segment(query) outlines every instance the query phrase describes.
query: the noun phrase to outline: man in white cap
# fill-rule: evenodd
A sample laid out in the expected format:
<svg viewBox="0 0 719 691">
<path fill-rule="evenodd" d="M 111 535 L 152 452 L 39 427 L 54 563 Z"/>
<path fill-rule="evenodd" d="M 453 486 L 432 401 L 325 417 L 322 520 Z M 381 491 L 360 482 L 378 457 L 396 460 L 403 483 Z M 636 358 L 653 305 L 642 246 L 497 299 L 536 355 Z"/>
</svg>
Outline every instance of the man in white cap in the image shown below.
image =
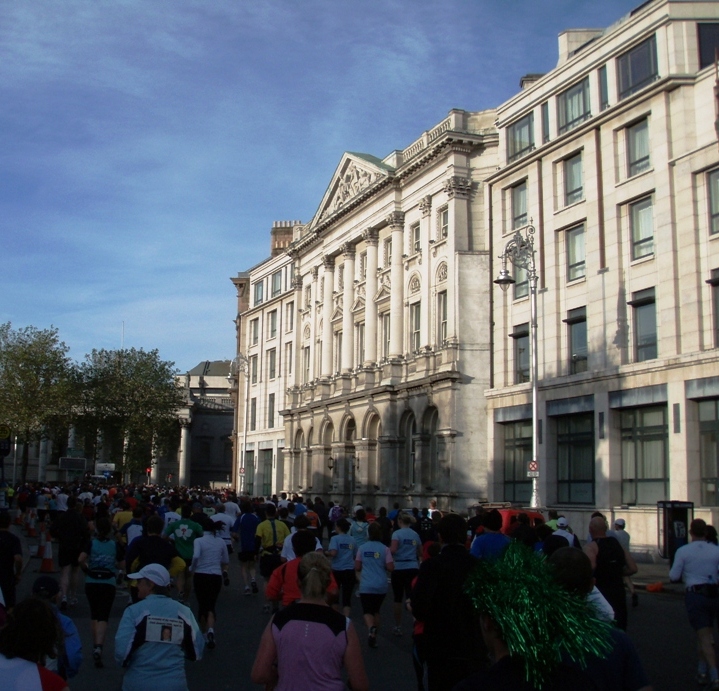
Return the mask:
<svg viewBox="0 0 719 691">
<path fill-rule="evenodd" d="M 557 520 L 557 530 L 554 531 L 553 535 L 557 535 L 563 537 L 567 540 L 568 546 L 572 547 L 581 548 L 578 538 L 570 530 L 568 521 L 565 516 L 560 516 Z"/>
<path fill-rule="evenodd" d="M 204 647 L 204 640 L 194 616 L 188 607 L 170 598 L 168 592 L 170 577 L 168 570 L 160 564 L 149 564 L 127 577 L 138 581 L 139 601 L 125 609 L 115 639 L 115 660 L 126 669 L 122 691 L 188 691 L 185 671 L 185 659 L 200 660 Z"/>
<path fill-rule="evenodd" d="M 630 535 L 626 530 L 626 523 L 624 518 L 616 518 L 614 524 L 614 536 L 620 543 L 626 552 L 630 552 Z M 624 576 L 624 582 L 631 595 L 632 607 L 638 607 L 638 597 L 634 585 L 630 576 Z"/>
</svg>

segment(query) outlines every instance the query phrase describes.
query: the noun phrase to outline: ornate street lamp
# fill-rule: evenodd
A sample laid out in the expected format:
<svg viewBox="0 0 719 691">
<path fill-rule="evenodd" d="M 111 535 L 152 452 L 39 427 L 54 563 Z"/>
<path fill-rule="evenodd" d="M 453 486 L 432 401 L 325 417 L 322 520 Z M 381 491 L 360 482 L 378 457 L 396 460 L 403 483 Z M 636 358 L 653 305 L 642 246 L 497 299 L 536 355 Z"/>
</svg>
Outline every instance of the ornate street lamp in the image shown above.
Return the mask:
<svg viewBox="0 0 719 691">
<path fill-rule="evenodd" d="M 540 505 L 539 492 L 538 429 L 538 366 L 537 343 L 537 289 L 538 279 L 535 263 L 534 237 L 535 229 L 531 223 L 524 228 L 526 236 L 521 233 L 522 229 L 518 229 L 506 244 L 504 251 L 499 257 L 502 261 L 502 266 L 494 283 L 499 285 L 505 293 L 509 286 L 516 282 L 507 269 L 507 262 L 526 271 L 528 279 L 530 294 L 530 340 L 532 407 L 532 458 L 526 475 L 532 479 L 532 491 L 530 506 L 537 509 Z"/>
</svg>

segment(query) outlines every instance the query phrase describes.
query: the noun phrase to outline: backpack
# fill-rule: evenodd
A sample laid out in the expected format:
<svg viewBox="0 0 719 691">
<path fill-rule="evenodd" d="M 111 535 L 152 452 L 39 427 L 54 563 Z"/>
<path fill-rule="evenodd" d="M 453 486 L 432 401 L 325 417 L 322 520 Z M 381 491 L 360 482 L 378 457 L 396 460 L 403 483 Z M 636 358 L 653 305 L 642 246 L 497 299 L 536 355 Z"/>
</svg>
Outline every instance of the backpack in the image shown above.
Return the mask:
<svg viewBox="0 0 719 691">
<path fill-rule="evenodd" d="M 342 509 L 338 504 L 330 508 L 328 516 L 330 521 L 335 522 L 342 517 Z"/>
</svg>

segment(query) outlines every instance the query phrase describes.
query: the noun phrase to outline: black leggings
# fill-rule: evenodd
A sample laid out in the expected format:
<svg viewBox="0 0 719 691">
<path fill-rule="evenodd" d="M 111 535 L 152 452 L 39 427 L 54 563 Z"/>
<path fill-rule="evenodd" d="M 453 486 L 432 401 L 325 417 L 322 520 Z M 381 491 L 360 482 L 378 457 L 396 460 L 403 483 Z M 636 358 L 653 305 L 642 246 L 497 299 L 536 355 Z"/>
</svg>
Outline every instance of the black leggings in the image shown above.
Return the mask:
<svg viewBox="0 0 719 691">
<path fill-rule="evenodd" d="M 198 617 L 204 617 L 209 613 L 215 614 L 216 603 L 222 586 L 222 576 L 215 574 L 195 573 L 193 578 L 194 590 L 198 603 Z"/>
<path fill-rule="evenodd" d="M 341 594 L 341 607 L 351 607 L 351 598 L 353 590 L 357 582 L 356 578 L 356 574 L 354 570 L 333 570 L 332 572 Z"/>
<path fill-rule="evenodd" d="M 116 594 L 116 588 L 114 583 L 110 584 L 98 583 L 85 583 L 85 592 L 90 606 L 91 620 L 108 622 L 112 607 Z"/>
</svg>

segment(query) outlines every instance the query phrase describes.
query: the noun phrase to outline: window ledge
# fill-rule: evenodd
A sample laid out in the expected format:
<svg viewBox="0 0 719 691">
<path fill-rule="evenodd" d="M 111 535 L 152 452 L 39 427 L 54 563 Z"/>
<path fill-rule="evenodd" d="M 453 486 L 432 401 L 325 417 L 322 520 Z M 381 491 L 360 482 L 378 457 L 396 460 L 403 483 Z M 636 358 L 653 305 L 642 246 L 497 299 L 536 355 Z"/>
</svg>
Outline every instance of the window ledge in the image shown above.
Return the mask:
<svg viewBox="0 0 719 691">
<path fill-rule="evenodd" d="M 655 254 L 653 253 L 630 261 L 630 266 L 635 266 L 655 260 Z"/>
<path fill-rule="evenodd" d="M 567 287 L 571 287 L 582 284 L 586 283 L 586 273 L 584 276 L 574 279 L 570 281 L 567 281 L 566 285 Z"/>
<path fill-rule="evenodd" d="M 627 177 L 616 183 L 615 187 L 619 187 L 628 183 L 634 181 L 650 174 L 654 173 L 654 169 L 655 168 L 651 167 L 646 170 L 629 177 Z"/>
<path fill-rule="evenodd" d="M 572 203 L 564 206 L 554 212 L 555 216 L 569 210 L 582 204 L 586 203 L 586 198 L 582 198 L 582 199 Z"/>
</svg>

